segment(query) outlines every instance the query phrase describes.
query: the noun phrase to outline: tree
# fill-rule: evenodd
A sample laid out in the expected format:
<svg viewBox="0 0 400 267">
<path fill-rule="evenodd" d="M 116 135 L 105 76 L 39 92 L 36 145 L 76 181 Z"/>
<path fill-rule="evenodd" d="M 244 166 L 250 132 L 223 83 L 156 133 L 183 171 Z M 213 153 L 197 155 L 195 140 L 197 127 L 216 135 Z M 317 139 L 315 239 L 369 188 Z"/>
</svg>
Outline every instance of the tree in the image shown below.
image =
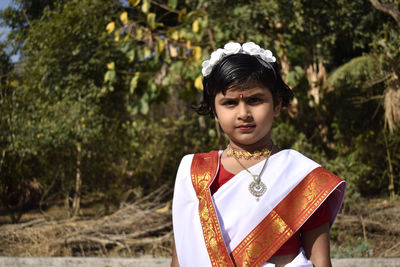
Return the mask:
<svg viewBox="0 0 400 267">
<path fill-rule="evenodd" d="M 113 118 L 111 112 L 107 113 L 110 105 L 116 106 L 114 99 L 119 99 L 118 94 L 114 94 L 103 88 L 103 78 L 106 68 L 104 62 L 113 61 L 119 57 L 118 51 L 114 49 L 103 29 L 106 23 L 111 17 L 111 12 L 117 7 L 111 2 L 105 5 L 103 1 L 89 0 L 87 1 L 70 1 L 57 10 L 45 10 L 41 18 L 31 21 L 22 52 L 25 56 L 23 82 L 16 90 L 16 100 L 20 103 L 17 113 L 19 117 L 14 126 L 19 131 L 15 133 L 14 151 L 24 159 L 32 156 L 39 162 L 43 169 L 35 174 L 51 184 L 49 177 L 58 178 L 61 188 L 65 187 L 65 193 L 67 200 L 72 192 L 73 197 L 71 214 L 76 217 L 79 213 L 82 181 L 87 174 L 81 170 L 86 159 L 91 156 L 91 152 L 98 143 L 104 140 L 103 136 L 110 134 L 110 127 L 119 122 L 119 117 Z M 69 181 L 72 174 L 75 178 L 73 189 Z M 91 179 L 102 170 L 98 170 L 86 179 Z M 118 108 L 112 112 L 118 114 Z"/>
<path fill-rule="evenodd" d="M 63 0 L 32 0 L 28 1 L 20 0 L 13 0 L 11 6 L 0 12 L 0 24 L 9 27 L 11 30 L 8 36 L 8 43 L 12 48 L 11 55 L 19 53 L 22 46 L 27 36 L 27 33 L 30 27 L 31 22 L 35 20 L 40 19 L 45 9 L 46 10 L 50 10 L 59 9 L 65 1 Z"/>
</svg>

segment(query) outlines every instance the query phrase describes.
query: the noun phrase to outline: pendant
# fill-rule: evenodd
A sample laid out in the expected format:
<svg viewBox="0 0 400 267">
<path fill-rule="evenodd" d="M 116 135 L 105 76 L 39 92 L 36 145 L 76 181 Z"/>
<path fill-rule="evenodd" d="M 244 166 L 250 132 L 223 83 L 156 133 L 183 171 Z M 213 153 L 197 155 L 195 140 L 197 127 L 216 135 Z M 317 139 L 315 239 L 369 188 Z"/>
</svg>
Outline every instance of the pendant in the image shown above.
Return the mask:
<svg viewBox="0 0 400 267">
<path fill-rule="evenodd" d="M 261 179 L 259 175 L 252 175 L 254 180 L 256 183 L 260 183 Z"/>
<path fill-rule="evenodd" d="M 259 177 L 257 177 L 258 179 L 255 178 L 256 181 L 251 182 L 249 185 L 249 190 L 251 194 L 255 196 L 257 201 L 259 200 L 259 196 L 260 197 L 265 193 L 267 188 L 265 184 L 264 183 L 260 181 Z"/>
</svg>

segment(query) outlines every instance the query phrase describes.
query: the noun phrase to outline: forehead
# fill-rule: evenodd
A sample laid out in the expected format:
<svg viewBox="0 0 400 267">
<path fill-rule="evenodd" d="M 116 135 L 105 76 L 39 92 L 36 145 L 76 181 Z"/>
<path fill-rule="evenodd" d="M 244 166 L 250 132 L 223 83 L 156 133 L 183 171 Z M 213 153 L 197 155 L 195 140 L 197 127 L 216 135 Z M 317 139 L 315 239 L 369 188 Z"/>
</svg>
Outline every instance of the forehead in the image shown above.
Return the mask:
<svg viewBox="0 0 400 267">
<path fill-rule="evenodd" d="M 271 93 L 269 89 L 265 87 L 257 86 L 252 86 L 254 87 L 242 88 L 232 87 L 227 89 L 224 95 L 221 91 L 219 94 L 224 96 L 227 97 L 238 97 L 242 96 L 244 97 L 257 94 L 265 94 L 270 95 Z"/>
</svg>

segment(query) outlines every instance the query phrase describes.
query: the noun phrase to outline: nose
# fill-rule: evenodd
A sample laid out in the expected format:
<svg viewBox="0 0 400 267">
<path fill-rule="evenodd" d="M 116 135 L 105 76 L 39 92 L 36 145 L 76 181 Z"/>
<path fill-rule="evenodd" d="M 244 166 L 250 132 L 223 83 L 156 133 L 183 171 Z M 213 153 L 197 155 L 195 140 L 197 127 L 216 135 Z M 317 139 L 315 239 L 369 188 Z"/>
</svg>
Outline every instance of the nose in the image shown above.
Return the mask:
<svg viewBox="0 0 400 267">
<path fill-rule="evenodd" d="M 251 117 L 251 113 L 249 108 L 247 104 L 243 101 L 240 101 L 238 107 L 238 119 L 243 120 L 247 120 Z"/>
</svg>

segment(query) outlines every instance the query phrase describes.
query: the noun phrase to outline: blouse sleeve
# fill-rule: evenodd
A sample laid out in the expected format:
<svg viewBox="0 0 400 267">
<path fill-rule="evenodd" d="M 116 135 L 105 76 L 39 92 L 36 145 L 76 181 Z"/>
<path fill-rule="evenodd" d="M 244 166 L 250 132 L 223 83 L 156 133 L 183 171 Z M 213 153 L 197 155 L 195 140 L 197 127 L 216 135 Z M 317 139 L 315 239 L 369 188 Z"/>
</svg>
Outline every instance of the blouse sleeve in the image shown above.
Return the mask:
<svg viewBox="0 0 400 267">
<path fill-rule="evenodd" d="M 304 224 L 301 228 L 301 232 L 307 232 L 319 227 L 328 222 L 330 222 L 331 218 L 329 207 L 327 203 L 329 202 L 325 201 L 314 213 Z"/>
</svg>

